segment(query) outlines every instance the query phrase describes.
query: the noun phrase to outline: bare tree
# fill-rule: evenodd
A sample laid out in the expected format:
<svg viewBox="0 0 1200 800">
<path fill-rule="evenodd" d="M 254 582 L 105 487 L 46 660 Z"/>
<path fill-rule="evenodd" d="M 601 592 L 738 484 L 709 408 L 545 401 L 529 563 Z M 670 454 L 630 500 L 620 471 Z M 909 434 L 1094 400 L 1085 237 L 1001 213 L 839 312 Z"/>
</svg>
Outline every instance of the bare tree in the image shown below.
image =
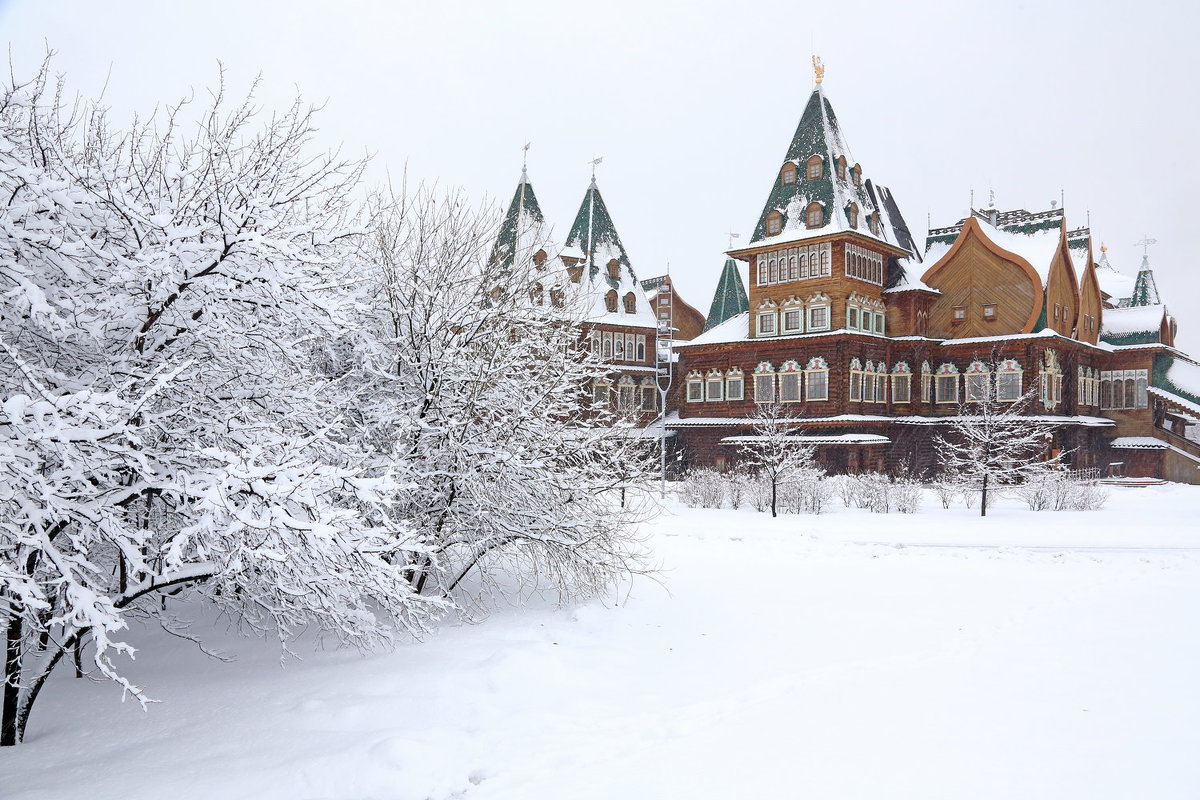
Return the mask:
<svg viewBox="0 0 1200 800">
<path fill-rule="evenodd" d="M 777 516 L 778 496 L 781 488 L 803 477 L 817 477 L 804 475 L 808 472 L 820 474 L 816 461 L 816 446 L 800 439 L 798 424 L 787 412 L 786 407 L 779 403 L 759 404 L 754 417 L 754 434 L 744 438 L 739 448 L 744 462 L 749 469 L 759 474 L 769 485 L 771 515 Z"/>
<path fill-rule="evenodd" d="M 393 512 L 411 526 L 421 547 L 408 566 L 416 592 L 460 599 L 467 582 L 484 593 L 549 585 L 565 598 L 592 595 L 643 567 L 636 523 L 648 514 L 648 449 L 625 425 L 590 412 L 589 386 L 608 371 L 583 345 L 580 326 L 589 304 L 556 259 L 533 259 L 532 246 L 523 247 L 508 266 L 488 257 L 496 234 L 496 214 L 467 202 L 460 193 L 421 189 L 386 198 L 384 214 L 367 257 L 375 263 L 375 326 L 360 335 L 364 432 L 376 462 L 412 482 Z"/>
<path fill-rule="evenodd" d="M 943 482 L 950 481 L 964 492 L 980 491 L 980 516 L 986 516 L 989 502 L 989 493 L 1003 486 L 1018 484 L 1039 478 L 1060 465 L 1062 453 L 1049 457 L 1048 448 L 1055 427 L 1054 423 L 1026 412 L 1038 396 L 1039 386 L 1035 385 L 1026 392 L 1009 400 L 1000 398 L 1008 394 L 1000 388 L 998 364 L 994 358 L 988 370 L 967 393 L 968 399 L 959 405 L 959 414 L 950 421 L 948 433 L 937 437 L 935 444 Z"/>
</svg>

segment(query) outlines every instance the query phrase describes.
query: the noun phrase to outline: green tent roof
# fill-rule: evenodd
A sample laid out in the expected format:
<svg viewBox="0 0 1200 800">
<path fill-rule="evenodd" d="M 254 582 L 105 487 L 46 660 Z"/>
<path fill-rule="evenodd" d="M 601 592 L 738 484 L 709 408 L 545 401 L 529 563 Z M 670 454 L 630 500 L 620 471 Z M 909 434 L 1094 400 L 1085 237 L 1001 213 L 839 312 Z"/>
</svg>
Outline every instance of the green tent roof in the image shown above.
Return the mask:
<svg viewBox="0 0 1200 800">
<path fill-rule="evenodd" d="M 729 258 L 725 263 L 703 330 L 706 331 L 737 315 L 748 311 L 748 298 L 735 259 Z"/>
</svg>

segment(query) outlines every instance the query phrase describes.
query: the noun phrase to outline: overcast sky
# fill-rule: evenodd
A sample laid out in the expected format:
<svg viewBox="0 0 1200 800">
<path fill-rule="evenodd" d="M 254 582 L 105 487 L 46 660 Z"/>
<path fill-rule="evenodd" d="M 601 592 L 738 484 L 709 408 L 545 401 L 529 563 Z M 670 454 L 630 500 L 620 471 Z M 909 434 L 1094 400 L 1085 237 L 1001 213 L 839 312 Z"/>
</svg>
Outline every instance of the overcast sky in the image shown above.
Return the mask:
<svg viewBox="0 0 1200 800">
<path fill-rule="evenodd" d="M 820 53 L 827 67 L 825 88 L 865 176 L 892 188 L 914 233 L 955 222 L 966 213 L 972 188 L 979 207 L 994 189 L 997 207 L 1043 211 L 1064 192 L 1069 225 L 1091 223 L 1095 241 L 1108 243 L 1111 262 L 1132 276 L 1140 263 L 1143 235 L 1158 239 L 1150 252 L 1160 293 L 1180 322 L 1180 346 L 1200 356 L 1200 296 L 1191 195 L 1200 184 L 1199 50 L 1192 39 L 1200 15 L 1194 2 L 891 2 L 884 3 L 718 2 L 432 2 L 339 2 L 215 0 L 167 2 L 0 0 L 0 24 L 18 76 L 34 70 L 47 44 L 59 53 L 54 65 L 83 96 L 94 96 L 108 80 L 106 99 L 120 118 L 216 84 L 218 59 L 238 92 L 261 72 L 263 105 L 284 106 L 297 92 L 323 103 L 321 143 L 374 154 L 373 180 L 403 172 L 507 203 L 520 172 L 522 144 L 530 140 L 529 175 L 549 220 L 564 237 L 585 192 L 593 156 L 604 156 L 597 178 L 637 273 L 646 278 L 670 270 L 687 300 L 706 313 L 732 231 L 750 235 L 812 86 L 810 52 Z"/>
</svg>

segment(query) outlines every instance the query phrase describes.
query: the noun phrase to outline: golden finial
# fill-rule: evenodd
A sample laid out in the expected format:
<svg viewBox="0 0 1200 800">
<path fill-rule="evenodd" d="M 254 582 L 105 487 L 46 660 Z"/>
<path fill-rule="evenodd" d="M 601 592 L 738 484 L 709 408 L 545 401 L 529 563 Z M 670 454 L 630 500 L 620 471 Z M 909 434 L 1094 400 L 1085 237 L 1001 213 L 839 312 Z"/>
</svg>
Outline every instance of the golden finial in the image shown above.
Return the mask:
<svg viewBox="0 0 1200 800">
<path fill-rule="evenodd" d="M 1106 252 L 1108 248 L 1107 247 L 1104 243 L 1102 243 L 1100 248 L 1102 252 L 1102 253 Z"/>
<path fill-rule="evenodd" d="M 822 84 L 825 69 L 819 56 L 813 55 L 812 59 L 815 78 L 815 84 Z"/>
</svg>

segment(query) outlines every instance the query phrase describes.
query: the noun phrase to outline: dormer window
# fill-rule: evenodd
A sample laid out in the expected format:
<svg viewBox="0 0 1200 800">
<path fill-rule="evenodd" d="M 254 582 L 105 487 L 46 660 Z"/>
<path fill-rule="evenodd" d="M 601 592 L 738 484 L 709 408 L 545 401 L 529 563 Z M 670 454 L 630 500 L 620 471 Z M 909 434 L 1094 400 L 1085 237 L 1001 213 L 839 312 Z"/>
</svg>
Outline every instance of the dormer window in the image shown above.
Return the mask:
<svg viewBox="0 0 1200 800">
<path fill-rule="evenodd" d="M 782 230 L 783 219 L 782 214 L 778 211 L 773 211 L 768 214 L 766 222 L 766 235 L 771 236 L 778 235 Z"/>
<path fill-rule="evenodd" d="M 620 278 L 620 265 L 618 259 L 611 259 L 607 265 L 607 274 L 610 279 L 619 280 Z"/>
<path fill-rule="evenodd" d="M 880 235 L 880 227 L 879 216 L 877 212 L 873 212 L 868 217 L 868 224 L 870 232 L 875 235 Z"/>
<path fill-rule="evenodd" d="M 848 223 L 851 228 L 858 228 L 858 222 L 859 210 L 857 204 L 851 203 L 846 209 Z"/>
<path fill-rule="evenodd" d="M 533 264 L 540 270 L 545 269 L 545 264 L 547 260 L 547 253 L 543 250 L 539 249 L 533 256 Z"/>
<path fill-rule="evenodd" d="M 844 156 L 839 156 L 836 161 L 836 170 L 838 179 L 844 181 L 847 179 L 847 163 Z"/>
<path fill-rule="evenodd" d="M 859 164 L 855 164 L 850 170 L 853 183 L 856 186 L 861 186 L 862 179 L 861 176 L 861 168 Z"/>
<path fill-rule="evenodd" d="M 824 211 L 820 203 L 812 201 L 806 209 L 805 215 L 807 228 L 821 228 L 824 223 Z"/>
<path fill-rule="evenodd" d="M 780 175 L 780 181 L 781 185 L 794 185 L 797 181 L 797 167 L 795 163 L 789 161 L 782 167 Z"/>
<path fill-rule="evenodd" d="M 616 290 L 609 290 L 605 297 L 605 303 L 607 311 L 614 314 L 617 311 L 618 297 Z"/>
<path fill-rule="evenodd" d="M 636 307 L 636 299 L 634 293 L 630 292 L 624 296 L 624 313 L 631 314 L 635 313 Z"/>
<path fill-rule="evenodd" d="M 823 163 L 819 155 L 814 155 L 807 161 L 806 168 L 806 173 L 809 180 L 821 179 L 823 172 Z"/>
</svg>

